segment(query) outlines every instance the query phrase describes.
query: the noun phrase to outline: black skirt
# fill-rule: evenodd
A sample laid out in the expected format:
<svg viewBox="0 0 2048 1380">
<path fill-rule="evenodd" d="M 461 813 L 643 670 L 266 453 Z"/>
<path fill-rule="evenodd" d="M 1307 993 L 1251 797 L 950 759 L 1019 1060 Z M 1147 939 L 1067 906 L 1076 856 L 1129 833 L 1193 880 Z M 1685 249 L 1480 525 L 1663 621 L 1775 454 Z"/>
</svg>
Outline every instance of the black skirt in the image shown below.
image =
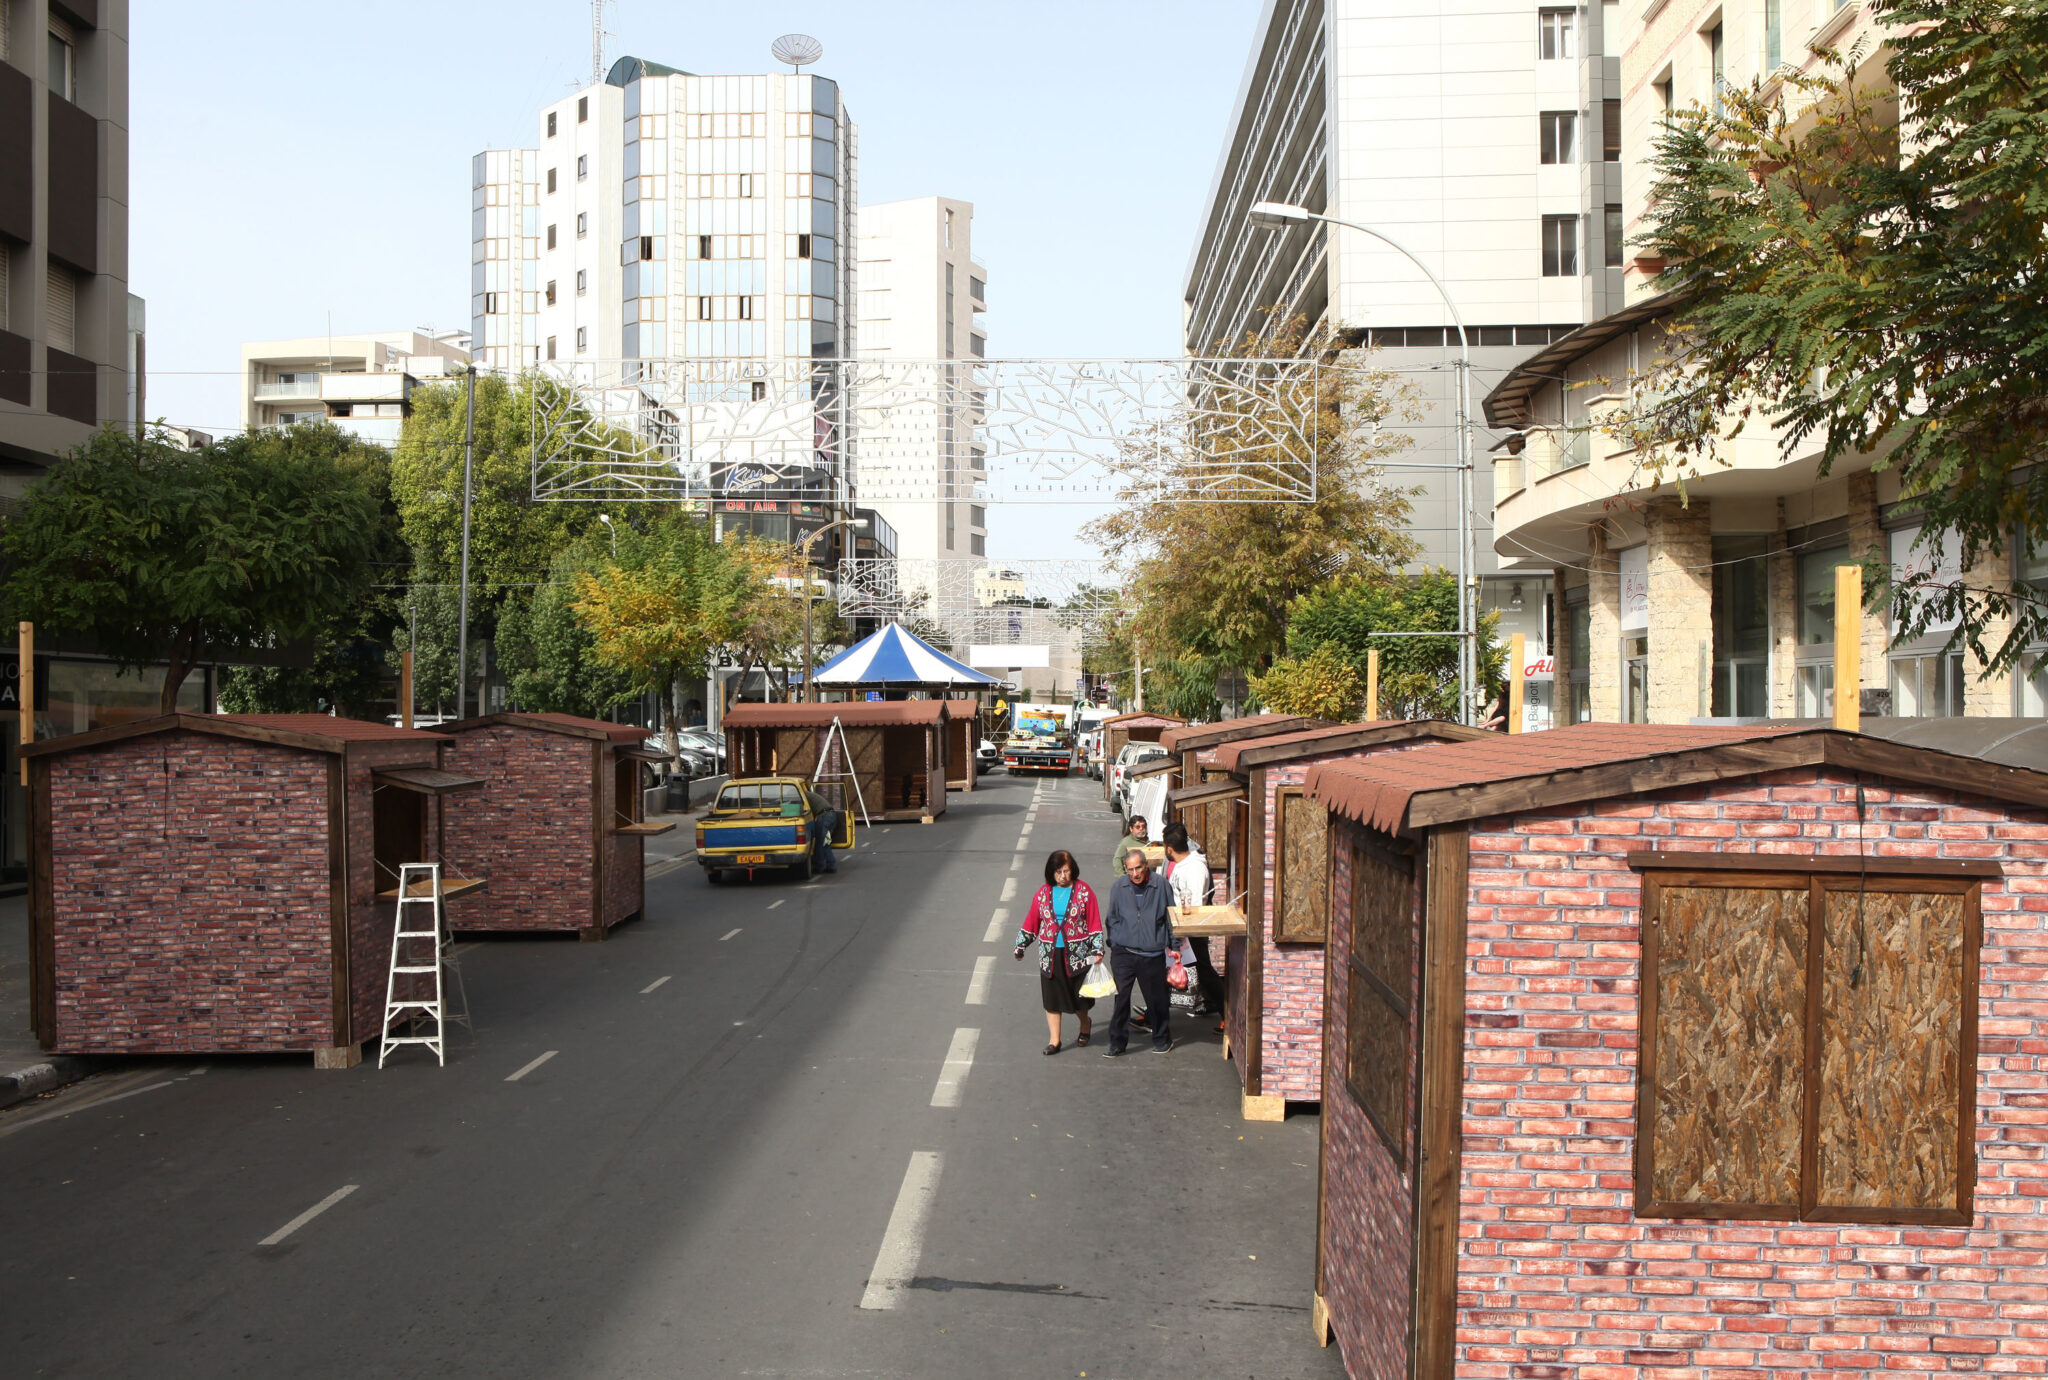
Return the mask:
<svg viewBox="0 0 2048 1380">
<path fill-rule="evenodd" d="M 1043 1010 L 1048 1013 L 1071 1014 L 1085 1014 L 1092 1011 L 1095 999 L 1081 996 L 1079 990 L 1086 968 L 1081 976 L 1068 972 L 1068 950 L 1055 949 L 1050 970 L 1041 972 L 1041 996 Z"/>
</svg>

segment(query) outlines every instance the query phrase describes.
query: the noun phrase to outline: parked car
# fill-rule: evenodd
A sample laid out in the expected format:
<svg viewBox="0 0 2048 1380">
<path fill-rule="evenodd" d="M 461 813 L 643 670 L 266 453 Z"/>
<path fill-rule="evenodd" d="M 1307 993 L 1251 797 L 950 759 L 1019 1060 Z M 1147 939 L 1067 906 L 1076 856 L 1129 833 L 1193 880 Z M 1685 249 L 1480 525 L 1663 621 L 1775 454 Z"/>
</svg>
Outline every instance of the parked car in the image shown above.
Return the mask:
<svg viewBox="0 0 2048 1380">
<path fill-rule="evenodd" d="M 695 729 L 681 730 L 678 736 L 682 746 L 696 750 L 712 757 L 718 765 L 719 770 L 723 770 L 726 759 L 726 749 L 723 735 Z"/>
<path fill-rule="evenodd" d="M 695 745 L 683 737 L 679 742 L 679 760 L 674 769 L 675 773 L 693 780 L 719 774 L 723 769 L 722 762 L 709 751 Z M 650 751 L 667 755 L 668 746 L 663 735 L 655 734 L 645 739 L 645 747 Z"/>
<path fill-rule="evenodd" d="M 1076 743 L 1077 754 L 1082 764 L 1085 775 L 1091 779 L 1101 780 L 1102 764 L 1100 759 L 1101 745 L 1101 735 L 1099 730 L 1077 734 Z"/>
<path fill-rule="evenodd" d="M 977 761 L 977 770 L 984 774 L 993 773 L 1001 764 L 1001 748 L 988 738 L 980 738 L 976 753 Z"/>
<path fill-rule="evenodd" d="M 1131 805 L 1127 770 L 1142 763 L 1166 757 L 1166 749 L 1155 743 L 1126 743 L 1111 769 L 1111 798 L 1115 809 L 1120 813 L 1128 813 Z"/>
<path fill-rule="evenodd" d="M 713 885 L 737 870 L 751 878 L 757 870 L 788 868 L 801 881 L 812 876 L 813 841 L 821 800 L 798 778 L 764 777 L 726 783 L 696 827 L 697 861 Z M 842 811 L 830 846 L 850 850 L 854 843 L 854 817 Z"/>
</svg>

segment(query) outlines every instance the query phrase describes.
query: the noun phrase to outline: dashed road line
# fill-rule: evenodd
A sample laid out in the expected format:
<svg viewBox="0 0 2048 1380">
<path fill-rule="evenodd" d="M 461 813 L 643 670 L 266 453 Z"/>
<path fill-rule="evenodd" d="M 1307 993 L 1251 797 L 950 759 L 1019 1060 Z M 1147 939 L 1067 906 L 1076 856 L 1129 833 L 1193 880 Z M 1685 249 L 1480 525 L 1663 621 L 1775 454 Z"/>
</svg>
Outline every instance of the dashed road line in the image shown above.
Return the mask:
<svg viewBox="0 0 2048 1380">
<path fill-rule="evenodd" d="M 998 942 L 1003 936 L 1009 922 L 1009 911 L 1004 908 L 996 908 L 993 913 L 985 933 L 983 942 L 988 943 Z"/>
<path fill-rule="evenodd" d="M 718 942 L 725 942 L 742 932 L 741 928 L 736 927 L 721 937 Z"/>
<path fill-rule="evenodd" d="M 1008 902 L 1014 899 L 1017 891 L 1017 878 L 1012 877 L 1004 879 L 1002 890 L 998 899 L 1002 902 Z"/>
<path fill-rule="evenodd" d="M 645 995 L 654 991 L 670 981 L 673 975 L 667 975 L 659 978 L 641 990 L 641 994 Z"/>
<path fill-rule="evenodd" d="M 782 898 L 775 901 L 769 904 L 765 909 L 772 910 L 785 904 L 786 898 Z"/>
<path fill-rule="evenodd" d="M 915 1278 L 943 1164 L 943 1156 L 937 1151 L 913 1151 L 859 1307 L 865 1310 L 889 1310 L 898 1308 L 902 1295 Z"/>
<path fill-rule="evenodd" d="M 1021 826 L 1020 833 L 1020 844 L 1023 838 L 1028 838 L 1031 833 L 1033 828 L 1033 824 L 1027 821 Z"/>
<path fill-rule="evenodd" d="M 982 955 L 976 959 L 964 1004 L 988 1005 L 989 990 L 996 960 L 993 955 Z"/>
<path fill-rule="evenodd" d="M 507 1077 L 504 1081 L 518 1081 L 553 1058 L 560 1051 L 548 1050 Z"/>
<path fill-rule="evenodd" d="M 972 1028 L 956 1029 L 930 1103 L 932 1107 L 955 1108 L 960 1107 L 964 1082 L 971 1069 L 980 1031 Z"/>
<path fill-rule="evenodd" d="M 276 1231 L 261 1240 L 257 1245 L 266 1247 L 278 1244 L 356 1191 L 359 1185 L 349 1184 L 343 1186 L 291 1220 Z"/>
</svg>

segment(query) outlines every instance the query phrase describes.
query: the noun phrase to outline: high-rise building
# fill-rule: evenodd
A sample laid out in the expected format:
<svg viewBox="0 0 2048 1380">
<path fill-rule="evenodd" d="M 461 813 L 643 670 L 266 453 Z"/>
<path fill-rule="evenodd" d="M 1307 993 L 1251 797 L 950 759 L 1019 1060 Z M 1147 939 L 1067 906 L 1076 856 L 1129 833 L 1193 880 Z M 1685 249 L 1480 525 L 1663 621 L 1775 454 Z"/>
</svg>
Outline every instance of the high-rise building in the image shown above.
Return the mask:
<svg viewBox="0 0 2048 1380">
<path fill-rule="evenodd" d="M 1273 199 L 1381 231 L 1428 266 L 1456 305 L 1472 347 L 1474 404 L 1513 364 L 1621 303 L 1621 163 L 1618 4 L 1556 4 L 1543 0 L 1448 0 L 1433 6 L 1392 6 L 1370 0 L 1267 0 L 1187 276 L 1185 347 L 1190 355 L 1217 353 L 1295 322 L 1350 346 L 1374 346 L 1370 364 L 1395 371 L 1418 391 L 1422 415 L 1403 429 L 1416 443 L 1400 461 L 1444 467 L 1389 471 L 1389 482 L 1422 490 L 1410 500 L 1421 565 L 1457 568 L 1459 528 L 1455 465 L 1456 321 L 1435 288 L 1400 252 L 1362 233 L 1327 225 L 1267 232 L 1249 224 L 1251 205 Z M 1473 479 L 1482 606 L 1500 613 L 1503 632 L 1525 632 L 1532 660 L 1540 659 L 1548 626 L 1548 562 L 1519 574 L 1514 552 L 1497 557 L 1487 522 L 1490 477 L 1483 467 Z M 1478 431 L 1473 448 L 1482 459 L 1495 437 Z M 1546 713 L 1547 690 L 1534 691 L 1535 722 Z"/>
<path fill-rule="evenodd" d="M 861 357 L 932 377 L 933 388 L 916 388 L 908 405 L 875 411 L 858 440 L 862 494 L 896 529 L 898 559 L 910 580 L 922 582 L 922 563 L 985 557 L 986 509 L 974 501 L 984 459 L 975 445 L 970 363 L 986 356 L 987 269 L 972 255 L 972 204 L 935 196 L 860 207 L 857 314 Z"/>
<path fill-rule="evenodd" d="M 397 444 L 405 417 L 410 415 L 412 389 L 421 379 L 441 379 L 470 360 L 466 333 L 404 330 L 392 332 L 347 334 L 245 344 L 241 353 L 245 387 L 243 425 L 250 431 L 308 421 L 326 421 L 355 437 L 388 447 Z"/>
<path fill-rule="evenodd" d="M 143 303 L 128 292 L 129 7 L 125 0 L 7 0 L 0 4 L 0 494 L 17 495 L 60 455 L 87 440 L 105 422 L 132 425 L 144 412 Z"/>
</svg>

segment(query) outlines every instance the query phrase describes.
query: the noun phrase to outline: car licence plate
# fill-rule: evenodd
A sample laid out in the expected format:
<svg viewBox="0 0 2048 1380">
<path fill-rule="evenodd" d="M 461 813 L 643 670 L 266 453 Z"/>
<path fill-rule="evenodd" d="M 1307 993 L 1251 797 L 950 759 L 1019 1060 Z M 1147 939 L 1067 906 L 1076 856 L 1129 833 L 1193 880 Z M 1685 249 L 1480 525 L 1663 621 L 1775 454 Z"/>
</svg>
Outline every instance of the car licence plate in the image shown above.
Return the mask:
<svg viewBox="0 0 2048 1380">
<path fill-rule="evenodd" d="M 737 863 L 745 865 L 750 864 L 757 865 L 766 863 L 766 854 L 739 854 L 736 858 Z"/>
</svg>

